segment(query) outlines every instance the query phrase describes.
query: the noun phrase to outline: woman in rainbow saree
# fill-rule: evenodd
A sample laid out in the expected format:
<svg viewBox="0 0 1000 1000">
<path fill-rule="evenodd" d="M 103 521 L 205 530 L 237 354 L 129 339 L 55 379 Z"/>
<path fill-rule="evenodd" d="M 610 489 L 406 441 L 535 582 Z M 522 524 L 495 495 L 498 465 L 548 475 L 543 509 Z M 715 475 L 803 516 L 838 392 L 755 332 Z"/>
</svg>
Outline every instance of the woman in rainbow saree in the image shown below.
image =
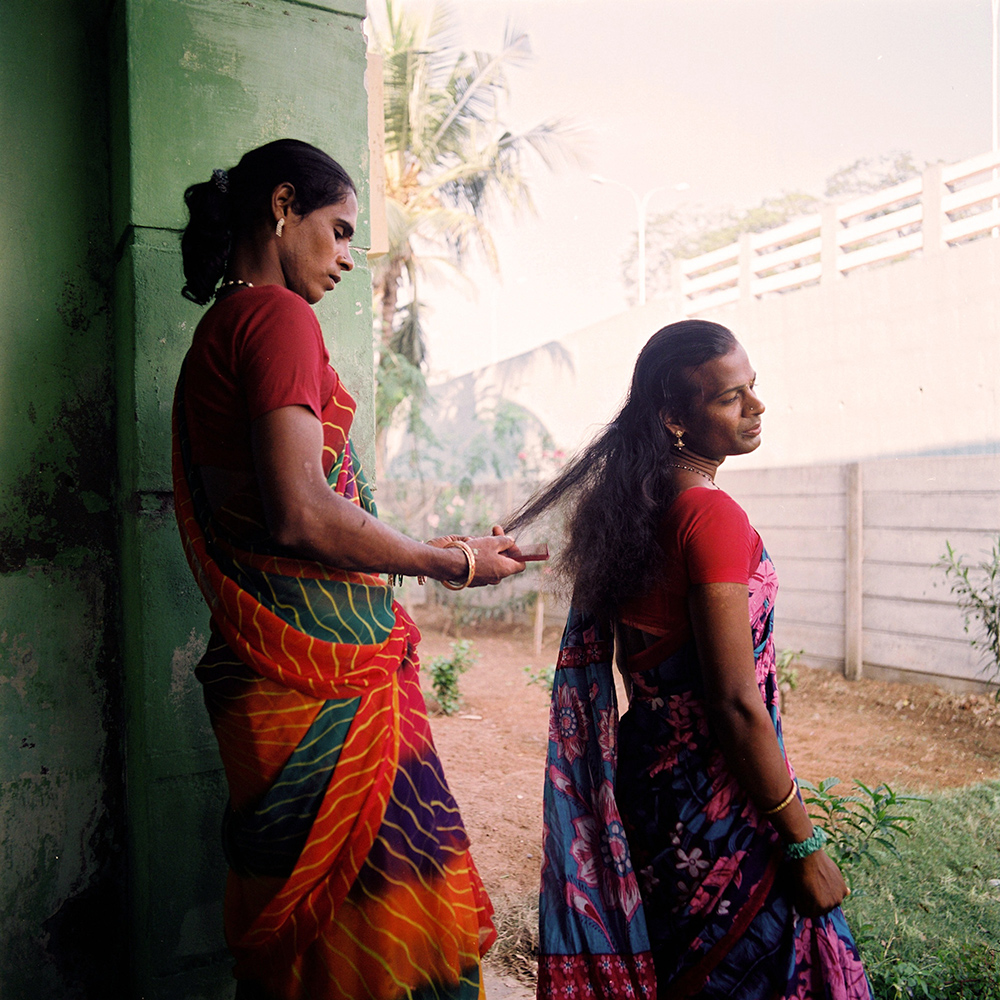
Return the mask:
<svg viewBox="0 0 1000 1000">
<path fill-rule="evenodd" d="M 684 321 L 657 332 L 640 354 L 627 402 L 614 422 L 563 475 L 526 505 L 509 527 L 513 532 L 568 495 L 574 498 L 564 568 L 574 586 L 574 604 L 564 634 L 554 682 L 545 788 L 538 997 L 542 1000 L 578 998 L 730 998 L 734 1000 L 870 1000 L 869 985 L 839 904 L 848 890 L 802 807 L 782 739 L 772 631 L 777 579 L 768 555 L 742 510 L 713 483 L 721 460 L 757 448 L 763 409 L 746 355 L 726 328 L 703 321 Z M 623 672 L 630 708 L 618 723 L 612 660 Z"/>
<path fill-rule="evenodd" d="M 469 853 L 468 839 L 436 754 L 417 677 L 419 632 L 393 597 L 388 574 L 425 575 L 463 585 L 494 582 L 522 568 L 505 536 L 417 543 L 378 523 L 371 493 L 348 437 L 355 404 L 331 367 L 311 305 L 353 268 L 348 243 L 358 212 L 351 178 L 323 152 L 293 140 L 281 140 L 245 154 L 239 165 L 186 192 L 191 218 L 183 243 L 187 296 L 205 304 L 226 277 L 198 328 L 179 380 L 175 399 L 173 468 L 177 519 L 187 558 L 213 616 L 209 647 L 197 669 L 230 787 L 222 837 L 230 867 L 225 900 L 225 937 L 236 960 L 237 996 L 275 1000 L 476 998 L 482 995 L 480 958 L 494 938 L 489 901 Z"/>
</svg>

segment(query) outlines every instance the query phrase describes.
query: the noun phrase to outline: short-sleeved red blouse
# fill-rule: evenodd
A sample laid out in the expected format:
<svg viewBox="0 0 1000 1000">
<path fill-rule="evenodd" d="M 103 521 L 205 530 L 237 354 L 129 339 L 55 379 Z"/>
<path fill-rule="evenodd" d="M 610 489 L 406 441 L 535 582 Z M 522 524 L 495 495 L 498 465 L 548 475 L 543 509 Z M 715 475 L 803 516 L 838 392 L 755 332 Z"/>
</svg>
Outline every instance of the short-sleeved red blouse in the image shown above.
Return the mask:
<svg viewBox="0 0 1000 1000">
<path fill-rule="evenodd" d="M 763 542 L 741 507 L 724 491 L 707 487 L 695 487 L 683 491 L 669 508 L 657 533 L 657 541 L 663 553 L 663 575 L 659 586 L 623 607 L 620 617 L 623 623 L 653 635 L 674 637 L 678 647 L 690 637 L 687 596 L 690 585 L 727 582 L 747 584 L 759 562 Z"/>
<path fill-rule="evenodd" d="M 250 425 L 259 416 L 287 405 L 307 406 L 323 423 L 324 439 L 323 466 L 326 475 L 344 446 L 356 405 L 331 366 L 316 313 L 303 298 L 282 286 L 269 285 L 238 289 L 213 305 L 198 324 L 185 364 L 185 405 L 194 463 L 253 473 Z"/>
</svg>

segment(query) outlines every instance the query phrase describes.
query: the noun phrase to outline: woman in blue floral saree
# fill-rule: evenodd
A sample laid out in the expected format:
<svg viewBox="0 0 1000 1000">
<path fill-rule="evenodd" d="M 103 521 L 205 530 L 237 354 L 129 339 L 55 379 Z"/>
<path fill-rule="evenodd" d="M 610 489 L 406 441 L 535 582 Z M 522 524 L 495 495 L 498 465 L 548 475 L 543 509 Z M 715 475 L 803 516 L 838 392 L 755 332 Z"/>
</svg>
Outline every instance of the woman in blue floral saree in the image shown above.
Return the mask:
<svg viewBox="0 0 1000 1000">
<path fill-rule="evenodd" d="M 870 987 L 839 904 L 849 890 L 803 807 L 782 740 L 772 629 L 778 578 L 761 540 L 740 507 L 713 483 L 723 458 L 752 451 L 759 445 L 762 407 L 747 355 L 726 328 L 693 319 L 660 330 L 640 353 L 628 399 L 616 419 L 562 475 L 527 504 L 508 528 L 512 532 L 567 498 L 572 502 L 568 540 L 560 565 L 573 586 L 573 602 L 555 674 L 546 776 L 538 996 L 540 1000 L 718 998 L 733 1000 L 870 1000 Z M 612 660 L 622 670 L 630 708 L 618 723 Z"/>
</svg>

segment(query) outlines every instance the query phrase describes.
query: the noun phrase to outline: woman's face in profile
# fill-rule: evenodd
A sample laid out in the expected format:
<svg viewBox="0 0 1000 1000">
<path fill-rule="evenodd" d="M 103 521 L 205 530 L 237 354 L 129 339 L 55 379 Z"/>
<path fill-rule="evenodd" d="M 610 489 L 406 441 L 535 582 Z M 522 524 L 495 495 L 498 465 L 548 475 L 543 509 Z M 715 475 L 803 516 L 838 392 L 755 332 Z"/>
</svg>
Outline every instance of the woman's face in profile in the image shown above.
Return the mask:
<svg viewBox="0 0 1000 1000">
<path fill-rule="evenodd" d="M 290 212 L 281 237 L 276 240 L 279 262 L 286 286 L 313 304 L 319 301 L 327 291 L 331 291 L 341 279 L 343 272 L 352 270 L 354 266 L 349 247 L 357 225 L 358 205 L 356 194 L 351 190 L 342 201 L 315 210 L 304 216 Z"/>
<path fill-rule="evenodd" d="M 690 376 L 696 390 L 688 416 L 680 423 L 684 430 L 684 446 L 704 456 L 718 461 L 727 456 L 745 454 L 754 451 L 760 444 L 761 415 L 765 408 L 755 390 L 756 375 L 742 346 L 737 345 L 733 350 L 698 367 Z"/>
</svg>

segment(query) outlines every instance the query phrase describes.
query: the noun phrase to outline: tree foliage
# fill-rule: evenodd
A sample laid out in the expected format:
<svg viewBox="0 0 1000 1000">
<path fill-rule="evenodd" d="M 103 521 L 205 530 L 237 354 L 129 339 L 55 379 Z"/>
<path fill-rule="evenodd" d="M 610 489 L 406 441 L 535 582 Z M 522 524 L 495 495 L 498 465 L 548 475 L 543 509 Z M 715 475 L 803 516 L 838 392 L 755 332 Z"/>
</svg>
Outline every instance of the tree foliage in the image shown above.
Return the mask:
<svg viewBox="0 0 1000 1000">
<path fill-rule="evenodd" d="M 386 196 L 389 251 L 373 261 L 373 287 L 376 322 L 377 380 L 380 392 L 386 380 L 398 389 L 403 360 L 408 363 L 409 395 L 379 403 L 381 443 L 397 406 L 407 397 L 418 409 L 426 388 L 421 376 L 428 356 L 419 281 L 434 267 L 460 273 L 469 253 L 477 253 L 496 271 L 498 262 L 488 226 L 502 209 L 517 211 L 531 207 L 527 168 L 532 159 L 550 169 L 566 148 L 567 125 L 550 120 L 516 133 L 501 121 L 510 69 L 524 65 L 531 57 L 528 35 L 507 26 L 498 52 L 465 52 L 454 45 L 455 17 L 446 7 L 437 7 L 429 17 L 417 17 L 393 0 L 386 0 L 383 21 L 374 28 L 374 45 L 383 57 Z"/>
<path fill-rule="evenodd" d="M 666 295 L 672 288 L 673 261 L 689 259 L 736 242 L 742 233 L 760 233 L 777 227 L 799 216 L 821 211 L 823 200 L 800 190 L 764 198 L 759 205 L 743 210 L 728 208 L 707 209 L 693 206 L 683 206 L 651 217 L 646 229 L 647 289 L 650 297 Z M 824 197 L 829 200 L 843 201 L 902 183 L 919 174 L 921 169 L 907 152 L 893 152 L 879 157 L 861 158 L 831 174 L 825 182 Z M 623 278 L 631 303 L 637 299 L 637 243 L 631 246 L 623 258 Z"/>
</svg>

